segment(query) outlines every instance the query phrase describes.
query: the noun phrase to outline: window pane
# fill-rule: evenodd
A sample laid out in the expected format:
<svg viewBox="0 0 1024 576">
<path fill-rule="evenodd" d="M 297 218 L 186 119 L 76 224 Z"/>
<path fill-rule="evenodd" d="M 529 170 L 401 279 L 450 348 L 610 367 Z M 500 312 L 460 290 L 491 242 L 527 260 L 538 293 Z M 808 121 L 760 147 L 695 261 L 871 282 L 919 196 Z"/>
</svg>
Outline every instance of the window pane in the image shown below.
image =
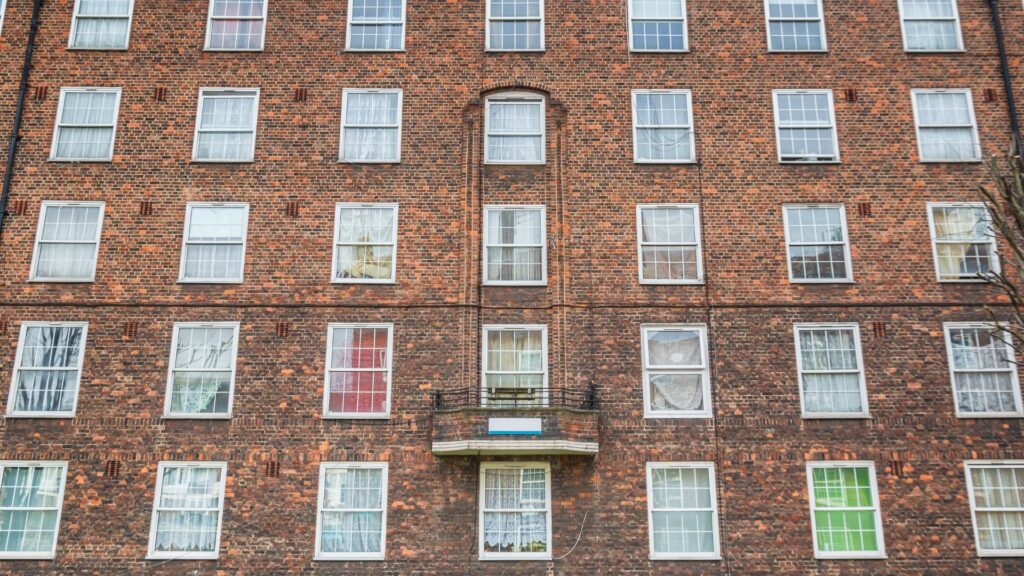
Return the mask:
<svg viewBox="0 0 1024 576">
<path fill-rule="evenodd" d="M 200 122 L 200 129 L 225 129 L 245 131 L 253 128 L 252 124 L 255 98 L 246 96 L 242 97 L 230 96 L 208 96 L 203 96 L 203 107 Z"/>
<path fill-rule="evenodd" d="M 126 17 L 130 15 L 130 0 L 79 0 L 78 7 L 78 16 L 124 16 Z"/>
<path fill-rule="evenodd" d="M 541 18 L 540 4 L 540 0 L 489 0 L 491 3 L 491 18 Z"/>
<path fill-rule="evenodd" d="M 769 0 L 769 17 L 773 19 L 795 19 L 820 18 L 818 7 L 817 0 Z"/>
<path fill-rule="evenodd" d="M 53 548 L 57 532 L 57 518 L 60 505 L 60 488 L 65 468 L 54 466 L 19 466 L 4 468 L 2 481 L 0 485 L 0 536 L 0 552 L 15 553 L 50 552 Z"/>
<path fill-rule="evenodd" d="M 488 209 L 487 214 L 486 232 L 487 252 L 487 260 L 486 279 L 493 281 L 541 281 L 543 277 L 543 247 L 542 227 L 543 211 L 536 209 Z"/>
<path fill-rule="evenodd" d="M 403 0 L 353 0 L 351 6 L 352 10 L 351 19 L 354 22 L 400 21 L 402 18 L 402 10 Z"/>
<path fill-rule="evenodd" d="M 634 19 L 631 24 L 632 32 L 633 50 L 681 51 L 686 49 L 685 26 L 683 20 L 673 21 L 658 20 L 654 21 L 647 21 Z"/>
<path fill-rule="evenodd" d="M 949 331 L 953 349 L 953 360 L 954 368 L 960 370 L 1010 368 L 1009 359 L 1009 352 L 1007 343 L 994 335 L 988 328 L 953 328 Z"/>
<path fill-rule="evenodd" d="M 490 30 L 490 50 L 541 50 L 542 24 L 538 21 L 493 21 L 489 24 Z"/>
<path fill-rule="evenodd" d="M 839 207 L 827 207 L 799 208 L 791 207 L 786 209 L 790 238 L 791 242 L 805 243 L 824 242 L 844 242 L 844 235 L 841 211 Z"/>
<path fill-rule="evenodd" d="M 974 495 L 976 526 L 980 547 L 984 550 L 1024 550 L 1024 467 L 969 467 Z M 998 511 L 988 511 L 991 509 L 1002 509 Z"/>
<path fill-rule="evenodd" d="M 387 328 L 353 327 L 349 328 L 333 328 L 329 373 L 330 385 L 328 403 L 330 412 L 359 413 L 381 413 L 387 410 L 387 402 L 389 355 L 388 338 L 389 332 Z"/>
<path fill-rule="evenodd" d="M 402 48 L 403 42 L 403 25 L 399 24 L 377 25 L 353 24 L 350 28 L 350 49 L 357 50 L 398 50 Z"/>
<path fill-rule="evenodd" d="M 226 370 L 232 368 L 234 361 L 234 328 L 210 328 L 206 327 L 188 328 L 183 327 L 178 330 L 177 346 L 175 353 L 175 369 L 195 370 L 200 369 L 211 369 Z"/>
<path fill-rule="evenodd" d="M 109 126 L 113 125 L 116 109 L 117 94 L 113 92 L 101 92 L 97 91 L 81 92 L 68 91 L 64 95 L 64 100 L 60 123 L 68 125 L 74 125 Z"/>
<path fill-rule="evenodd" d="M 387 367 L 388 353 L 388 328 L 353 327 L 355 328 L 334 328 L 332 340 L 331 369 L 355 368 L 360 369 L 382 369 Z"/>
<path fill-rule="evenodd" d="M 89 18 L 79 14 L 76 20 L 73 43 L 73 47 L 81 49 L 117 49 L 127 47 L 129 27 L 129 20 L 127 16 L 123 18 Z"/>
<path fill-rule="evenodd" d="M 953 4 L 954 0 L 903 0 L 904 16 L 907 18 L 953 18 L 955 15 Z"/>
<path fill-rule="evenodd" d="M 703 396 L 703 376 L 699 374 L 654 374 L 649 377 L 650 410 L 655 411 L 698 411 L 704 409 Z"/>
<path fill-rule="evenodd" d="M 648 361 L 650 366 L 699 367 L 703 366 L 703 361 L 700 332 L 693 330 L 667 330 L 648 330 L 647 335 Z"/>
<path fill-rule="evenodd" d="M 264 7 L 263 0 L 214 0 L 211 22 L 208 49 L 233 50 L 244 50 L 261 49 L 264 23 L 263 18 Z"/>
<path fill-rule="evenodd" d="M 227 242 L 231 241 L 240 242 L 244 240 L 245 234 L 245 221 L 246 209 L 242 207 L 202 207 L 196 206 L 191 208 L 190 212 L 188 236 L 188 241 L 209 242 Z"/>
<path fill-rule="evenodd" d="M 547 531 L 547 472 L 543 469 L 485 469 L 484 474 L 484 514 L 483 527 L 485 552 L 546 552 L 548 548 Z M 501 510 L 501 512 L 490 512 L 490 510 Z"/>
</svg>

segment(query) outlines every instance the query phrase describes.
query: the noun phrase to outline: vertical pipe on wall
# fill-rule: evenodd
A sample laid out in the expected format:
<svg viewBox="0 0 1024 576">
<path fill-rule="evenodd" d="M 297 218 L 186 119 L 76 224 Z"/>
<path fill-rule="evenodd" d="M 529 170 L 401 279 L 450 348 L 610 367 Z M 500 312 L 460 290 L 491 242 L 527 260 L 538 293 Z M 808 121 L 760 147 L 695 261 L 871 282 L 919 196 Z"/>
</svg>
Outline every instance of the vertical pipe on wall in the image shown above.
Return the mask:
<svg viewBox="0 0 1024 576">
<path fill-rule="evenodd" d="M 991 15 L 996 39 L 1008 109 L 1013 139 L 1015 154 L 1021 154 L 1021 137 L 1019 121 L 1014 96 L 1012 80 L 1005 44 L 1005 40 L 1001 20 L 999 13 L 998 0 L 987 0 Z"/>
</svg>

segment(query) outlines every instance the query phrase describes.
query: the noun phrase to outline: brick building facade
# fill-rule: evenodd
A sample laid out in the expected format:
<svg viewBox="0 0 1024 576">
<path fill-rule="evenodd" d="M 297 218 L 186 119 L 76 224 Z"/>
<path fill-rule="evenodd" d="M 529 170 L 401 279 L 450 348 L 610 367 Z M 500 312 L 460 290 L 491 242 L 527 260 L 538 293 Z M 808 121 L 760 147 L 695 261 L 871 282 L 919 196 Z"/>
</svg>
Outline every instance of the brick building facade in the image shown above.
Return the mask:
<svg viewBox="0 0 1024 576">
<path fill-rule="evenodd" d="M 0 467 L 38 472 L 40 463 L 65 463 L 53 554 L 0 556 L 0 572 L 10 574 L 1018 574 L 1024 570 L 1010 509 L 1003 544 L 987 555 L 977 525 L 984 472 L 1004 479 L 1024 476 L 1020 389 L 1014 372 L 1006 411 L 983 393 L 980 407 L 951 382 L 952 330 L 988 319 L 1003 303 L 984 284 L 937 276 L 934 209 L 978 201 L 982 155 L 1002 154 L 1013 134 L 988 1 L 958 0 L 953 51 L 906 50 L 913 9 L 898 0 L 822 0 L 827 51 L 769 51 L 765 0 L 681 2 L 687 51 L 641 52 L 630 20 L 641 18 L 634 2 L 549 2 L 542 6 L 543 51 L 486 51 L 489 42 L 526 40 L 484 33 L 502 2 L 406 0 L 399 50 L 359 51 L 349 22 L 354 3 L 267 0 L 261 50 L 205 50 L 218 42 L 209 1 L 140 0 L 131 9 L 127 50 L 70 49 L 84 0 L 49 0 L 42 5 L 0 255 L 0 371 L 14 388 L 29 373 L 28 330 L 49 323 L 83 323 L 80 381 L 69 412 L 18 406 L 19 393 L 3 394 L 7 418 L 0 420 Z M 204 559 L 170 544 L 162 553 L 154 525 L 158 481 L 177 463 L 222 463 L 215 553 Z M 187 328 L 216 322 L 234 335 L 228 417 L 192 417 L 168 396 L 178 365 L 170 365 Z M 378 482 L 384 469 L 378 558 L 330 557 L 320 545 L 324 481 L 333 466 Z M 246 203 L 241 282 L 188 281 L 183 254 L 187 206 Z M 484 282 L 485 206 L 543 207 L 543 282 Z M 696 208 L 699 272 L 671 284 L 641 282 L 637 206 Z M 102 202 L 94 278 L 60 281 L 39 272 L 45 202 Z M 397 205 L 392 282 L 349 282 L 335 265 L 342 205 Z M 354 89 L 399 90 L 399 162 L 340 161 L 343 97 L 355 108 Z M 55 134 L 69 88 L 119 88 L 110 160 L 61 161 Z M 968 90 L 977 157 L 923 163 L 916 90 Z M 201 162 L 201 97 L 258 90 L 251 161 Z M 714 529 L 697 528 L 701 556 L 685 538 L 668 554 L 651 536 L 658 466 L 674 463 L 660 481 L 704 481 Z M 857 342 L 852 373 L 863 395 L 815 417 L 800 329 Z M 845 269 L 833 281 L 802 282 L 794 275 L 795 230 L 783 208 L 823 207 L 844 218 L 836 254 Z M 837 148 L 814 162 L 788 162 L 779 146 L 784 92 L 827 96 Z M 847 463 L 875 543 L 825 545 L 828 498 L 814 498 L 817 464 Z M 637 141 L 635 90 L 685 103 L 690 118 L 677 122 L 692 161 L 644 163 Z M 518 462 L 542 479 L 548 494 L 528 493 L 526 474 L 512 479 L 531 518 L 505 511 L 519 527 L 512 562 L 483 537 L 482 482 L 505 482 Z M 12 127 L 34 1 L 7 0 L 0 30 L 0 130 L 6 137 Z M 541 163 L 493 161 L 502 154 L 491 103 L 539 102 Z M 1024 101 L 1024 7 L 1016 0 L 999 3 L 1017 101 Z M 497 384 L 502 338 L 543 338 L 536 357 L 517 356 L 525 397 Z M 698 359 L 654 362 L 657 334 L 686 335 Z M 669 378 L 697 378 L 697 409 L 649 381 L 668 367 Z M 326 384 L 335 359 L 370 367 L 340 391 Z M 0 498 L 9 548 L 18 526 L 15 496 Z M 390 351 L 382 362 L 364 352 L 387 333 Z M 512 154 L 534 154 L 525 130 Z M 339 340 L 362 353 L 334 356 Z M 987 247 L 956 253 L 960 264 Z"/>
</svg>

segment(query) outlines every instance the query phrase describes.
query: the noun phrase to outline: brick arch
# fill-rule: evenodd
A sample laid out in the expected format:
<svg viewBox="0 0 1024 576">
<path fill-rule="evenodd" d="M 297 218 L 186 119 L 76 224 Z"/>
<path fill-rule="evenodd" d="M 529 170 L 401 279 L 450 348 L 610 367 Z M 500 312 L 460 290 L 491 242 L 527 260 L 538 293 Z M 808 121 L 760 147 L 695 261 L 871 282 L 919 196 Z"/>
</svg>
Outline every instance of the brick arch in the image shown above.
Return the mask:
<svg viewBox="0 0 1024 576">
<path fill-rule="evenodd" d="M 467 113 L 479 112 L 483 99 L 492 94 L 508 91 L 518 91 L 537 92 L 546 97 L 548 110 L 553 114 L 556 121 L 562 122 L 569 113 L 568 107 L 560 100 L 553 95 L 553 91 L 547 86 L 541 83 L 516 78 L 488 83 L 483 86 L 476 97 L 472 98 L 464 109 Z"/>
</svg>

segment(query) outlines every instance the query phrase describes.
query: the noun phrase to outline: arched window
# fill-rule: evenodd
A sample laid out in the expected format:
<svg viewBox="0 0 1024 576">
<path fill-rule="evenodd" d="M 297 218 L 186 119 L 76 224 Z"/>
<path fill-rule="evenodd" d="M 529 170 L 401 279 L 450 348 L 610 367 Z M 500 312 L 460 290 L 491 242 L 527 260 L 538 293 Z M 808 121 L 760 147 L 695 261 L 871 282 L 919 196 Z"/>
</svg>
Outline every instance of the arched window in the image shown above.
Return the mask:
<svg viewBox="0 0 1024 576">
<path fill-rule="evenodd" d="M 486 97 L 485 107 L 485 163 L 496 164 L 545 164 L 545 98 L 540 94 L 529 92 L 503 92 Z"/>
</svg>

